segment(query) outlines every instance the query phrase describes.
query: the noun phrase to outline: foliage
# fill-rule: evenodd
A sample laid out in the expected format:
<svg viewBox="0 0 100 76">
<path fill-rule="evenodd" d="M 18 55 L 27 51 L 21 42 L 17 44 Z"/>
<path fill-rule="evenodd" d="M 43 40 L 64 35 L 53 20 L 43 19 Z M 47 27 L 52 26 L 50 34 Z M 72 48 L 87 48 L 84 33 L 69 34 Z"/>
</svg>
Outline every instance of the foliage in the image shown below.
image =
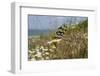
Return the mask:
<svg viewBox="0 0 100 76">
<path fill-rule="evenodd" d="M 83 21 L 78 24 L 71 25 L 63 24 L 62 26 L 58 27 L 57 31 L 56 32 L 52 32 L 47 35 L 42 35 L 41 33 L 40 37 L 36 38 L 37 39 L 31 38 L 29 38 L 28 41 L 28 50 L 29 50 L 28 52 L 29 60 L 48 60 L 52 59 L 50 60 L 55 59 L 66 59 L 81 58 L 88 58 L 88 32 L 87 34 L 88 30 L 88 20 L 84 20 L 86 21 Z M 60 39 L 62 40 L 59 41 L 55 41 L 59 39 Z M 51 42 L 49 45 L 48 42 Z"/>
</svg>

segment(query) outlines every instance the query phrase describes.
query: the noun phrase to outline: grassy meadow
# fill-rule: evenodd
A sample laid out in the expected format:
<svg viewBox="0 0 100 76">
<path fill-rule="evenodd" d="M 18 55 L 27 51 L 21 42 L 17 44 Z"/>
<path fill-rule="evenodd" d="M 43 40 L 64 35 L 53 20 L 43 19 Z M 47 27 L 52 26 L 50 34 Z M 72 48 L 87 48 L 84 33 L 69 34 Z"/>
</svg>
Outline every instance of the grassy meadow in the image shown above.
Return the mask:
<svg viewBox="0 0 100 76">
<path fill-rule="evenodd" d="M 82 21 L 81 21 L 77 24 L 70 24 L 72 25 L 68 24 L 70 25 L 66 24 L 63 24 L 58 27 L 57 28 L 56 30 L 48 32 L 48 34 L 33 35 L 28 37 L 28 59 L 29 61 L 36 60 L 48 60 L 63 59 L 73 59 L 88 58 L 88 21 L 87 19 Z"/>
</svg>

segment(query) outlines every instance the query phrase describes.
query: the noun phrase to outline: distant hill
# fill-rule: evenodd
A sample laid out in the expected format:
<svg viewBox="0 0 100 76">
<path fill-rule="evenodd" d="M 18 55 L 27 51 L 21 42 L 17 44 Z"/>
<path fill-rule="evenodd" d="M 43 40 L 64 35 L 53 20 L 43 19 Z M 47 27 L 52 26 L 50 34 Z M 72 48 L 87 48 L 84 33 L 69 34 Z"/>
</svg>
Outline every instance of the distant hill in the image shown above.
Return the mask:
<svg viewBox="0 0 100 76">
<path fill-rule="evenodd" d="M 42 35 L 40 34 L 45 35 L 46 35 L 50 32 L 52 31 L 53 32 L 54 31 L 55 33 L 55 30 L 51 30 L 45 29 L 42 30 L 41 28 L 41 30 L 37 29 L 29 29 L 28 32 L 28 36 L 29 36 Z"/>
</svg>

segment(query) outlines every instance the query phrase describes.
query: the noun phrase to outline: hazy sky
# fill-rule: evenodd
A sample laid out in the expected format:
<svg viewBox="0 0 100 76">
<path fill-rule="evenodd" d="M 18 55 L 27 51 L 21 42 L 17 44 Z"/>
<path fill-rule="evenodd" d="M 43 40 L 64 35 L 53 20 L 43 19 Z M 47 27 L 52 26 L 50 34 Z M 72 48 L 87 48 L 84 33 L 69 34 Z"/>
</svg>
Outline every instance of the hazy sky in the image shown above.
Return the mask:
<svg viewBox="0 0 100 76">
<path fill-rule="evenodd" d="M 36 29 L 34 30 L 39 29 L 37 30 L 42 29 L 54 29 L 62 25 L 63 24 L 70 24 L 70 22 L 73 23 L 78 23 L 83 20 L 86 20 L 88 18 L 86 17 L 81 17 L 75 16 L 77 17 L 73 16 L 49 16 L 35 15 L 29 15 L 28 18 L 28 29 Z"/>
</svg>

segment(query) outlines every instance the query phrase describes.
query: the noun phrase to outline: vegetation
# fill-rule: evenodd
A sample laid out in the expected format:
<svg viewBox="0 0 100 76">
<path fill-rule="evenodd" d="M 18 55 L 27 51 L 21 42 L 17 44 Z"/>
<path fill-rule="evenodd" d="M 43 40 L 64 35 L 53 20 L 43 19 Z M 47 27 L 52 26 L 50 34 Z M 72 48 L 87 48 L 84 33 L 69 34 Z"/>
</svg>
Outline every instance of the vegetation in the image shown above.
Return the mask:
<svg viewBox="0 0 100 76">
<path fill-rule="evenodd" d="M 47 34 L 49 35 L 43 35 L 41 34 L 40 36 L 34 37 L 35 36 L 28 38 L 28 59 L 31 60 L 47 60 L 62 59 L 70 59 L 79 58 L 77 59 L 82 58 L 88 58 L 88 20 L 86 20 L 79 23 L 80 24 L 76 24 L 70 25 L 64 24 L 59 27 L 58 28 L 55 32 L 51 32 Z"/>
</svg>

